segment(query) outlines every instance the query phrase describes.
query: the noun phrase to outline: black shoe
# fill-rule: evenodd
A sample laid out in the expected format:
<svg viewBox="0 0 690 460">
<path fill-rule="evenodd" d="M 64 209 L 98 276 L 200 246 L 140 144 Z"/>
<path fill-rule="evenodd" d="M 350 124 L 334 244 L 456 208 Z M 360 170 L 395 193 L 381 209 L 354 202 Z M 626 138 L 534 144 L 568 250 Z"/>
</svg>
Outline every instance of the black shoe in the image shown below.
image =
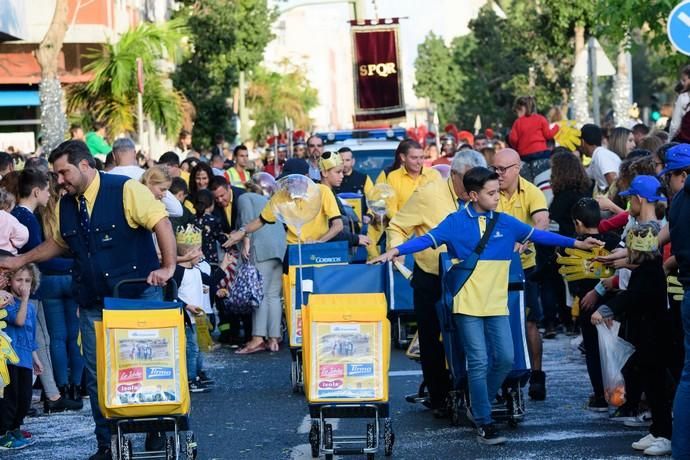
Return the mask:
<svg viewBox="0 0 690 460">
<path fill-rule="evenodd" d="M 150 432 L 146 434 L 145 445 L 145 450 L 149 452 L 158 452 L 165 451 L 166 441 L 164 433 L 160 432 Z"/>
<path fill-rule="evenodd" d="M 32 407 L 28 409 L 26 416 L 29 417 L 36 417 L 40 414 L 38 414 L 38 410 L 33 407 Z"/>
<path fill-rule="evenodd" d="M 477 428 L 477 441 L 482 444 L 490 445 L 494 445 L 501 444 L 506 442 L 506 438 L 500 435 L 494 424 L 488 424 L 487 425 L 483 425 Z"/>
<path fill-rule="evenodd" d="M 202 393 L 209 392 L 212 390 L 211 389 L 201 382 L 201 380 L 197 377 L 195 380 L 189 381 L 189 391 L 192 393 Z"/>
<path fill-rule="evenodd" d="M 605 397 L 596 397 L 595 395 L 591 395 L 588 402 L 588 409 L 595 412 L 608 412 L 608 404 L 604 398 Z"/>
<path fill-rule="evenodd" d="M 545 374 L 543 371 L 535 370 L 531 372 L 530 381 L 530 385 L 528 393 L 531 399 L 537 401 L 541 401 L 545 400 L 546 396 L 545 379 Z"/>
<path fill-rule="evenodd" d="M 90 456 L 88 460 L 111 460 L 112 456 L 110 448 L 108 447 L 100 446 L 102 447 L 99 447 L 96 453 Z"/>
<path fill-rule="evenodd" d="M 546 328 L 544 335 L 544 339 L 555 339 L 557 335 L 558 331 L 557 330 L 554 326 L 550 325 Z"/>
<path fill-rule="evenodd" d="M 77 409 L 75 410 L 80 410 L 83 408 L 83 404 L 82 397 L 80 393 L 80 387 L 74 384 L 70 384 L 67 389 L 67 400 L 72 401 Z"/>
<path fill-rule="evenodd" d="M 215 381 L 206 374 L 205 371 L 199 371 L 197 376 L 201 383 L 205 385 L 211 385 L 215 383 Z"/>
</svg>

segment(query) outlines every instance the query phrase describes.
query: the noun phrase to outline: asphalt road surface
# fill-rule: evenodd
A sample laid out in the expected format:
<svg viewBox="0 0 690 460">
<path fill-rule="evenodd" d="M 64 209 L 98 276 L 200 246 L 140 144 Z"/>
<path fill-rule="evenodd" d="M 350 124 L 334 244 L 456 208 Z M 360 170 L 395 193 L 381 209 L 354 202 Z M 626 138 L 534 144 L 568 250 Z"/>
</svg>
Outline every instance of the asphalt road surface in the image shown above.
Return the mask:
<svg viewBox="0 0 690 460">
<path fill-rule="evenodd" d="M 631 443 L 647 433 L 642 429 L 632 429 L 607 419 L 607 415 L 590 412 L 585 408 L 590 389 L 583 357 L 565 336 L 545 342 L 545 370 L 547 374 L 547 399 L 543 402 L 527 402 L 527 412 L 524 422 L 516 429 L 504 428 L 508 442 L 501 446 L 481 446 L 476 441 L 473 431 L 467 427 L 451 427 L 447 420 L 437 420 L 421 406 L 407 403 L 403 396 L 417 391 L 422 376 L 418 364 L 406 358 L 401 350 L 393 350 L 390 373 L 390 402 L 396 437 L 393 458 L 410 460 L 459 458 L 478 459 L 612 459 L 642 458 L 629 447 Z M 292 394 L 289 378 L 290 354 L 286 348 L 277 353 L 262 353 L 246 356 L 235 355 L 232 349 L 225 347 L 207 355 L 207 370 L 217 381 L 212 393 L 192 395 L 192 421 L 199 445 L 198 458 L 204 460 L 263 459 L 311 459 L 308 437 L 309 421 L 304 395 Z M 27 419 L 26 427 L 38 439 L 35 445 L 18 452 L 1 452 L 2 459 L 86 459 L 96 448 L 88 402 L 79 413 L 58 414 Z M 362 421 L 347 420 L 334 423 L 335 434 L 362 434 L 366 428 Z"/>
</svg>

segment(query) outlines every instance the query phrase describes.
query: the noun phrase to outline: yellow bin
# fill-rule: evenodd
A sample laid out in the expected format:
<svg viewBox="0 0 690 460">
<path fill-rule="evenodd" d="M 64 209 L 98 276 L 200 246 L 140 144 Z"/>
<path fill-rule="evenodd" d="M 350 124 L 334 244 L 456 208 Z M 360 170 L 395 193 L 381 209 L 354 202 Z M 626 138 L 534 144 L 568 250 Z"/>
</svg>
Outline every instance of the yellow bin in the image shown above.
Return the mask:
<svg viewBox="0 0 690 460">
<path fill-rule="evenodd" d="M 309 296 L 308 305 L 303 308 L 303 347 L 305 390 L 309 403 L 334 402 L 388 402 L 388 374 L 390 359 L 390 324 L 387 318 L 387 305 L 384 293 L 366 294 L 314 294 Z"/>
<path fill-rule="evenodd" d="M 105 418 L 128 418 L 175 415 L 184 415 L 189 412 L 190 402 L 187 378 L 185 328 L 182 314 L 179 308 L 138 310 L 124 309 L 103 309 L 103 321 L 95 323 L 97 350 L 98 403 Z"/>
</svg>

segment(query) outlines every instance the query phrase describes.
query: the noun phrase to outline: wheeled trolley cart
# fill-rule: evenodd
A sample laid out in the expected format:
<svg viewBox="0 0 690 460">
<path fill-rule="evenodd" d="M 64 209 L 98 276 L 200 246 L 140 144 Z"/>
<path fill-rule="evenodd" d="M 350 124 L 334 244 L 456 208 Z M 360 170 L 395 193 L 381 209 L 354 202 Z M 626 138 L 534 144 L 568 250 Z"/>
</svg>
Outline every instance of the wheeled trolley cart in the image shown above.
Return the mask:
<svg viewBox="0 0 690 460">
<path fill-rule="evenodd" d="M 379 450 L 382 443 L 385 456 L 392 455 L 395 434 L 393 430 L 388 399 L 388 371 L 390 359 L 390 324 L 386 316 L 386 299 L 383 293 L 364 294 L 312 294 L 304 310 L 304 344 L 305 390 L 312 422 L 309 438 L 313 458 L 323 454 L 329 459 L 336 455 L 365 455 L 371 459 Z M 335 418 L 363 419 L 367 422 L 362 433 L 336 436 L 330 420 Z"/>
<path fill-rule="evenodd" d="M 110 422 L 112 459 L 117 460 L 141 459 L 190 460 L 196 458 L 196 441 L 193 433 L 189 428 L 190 401 L 187 381 L 185 329 L 182 312 L 179 303 L 117 298 L 124 286 L 137 284 L 141 285 L 146 280 L 128 280 L 117 285 L 114 290 L 115 298 L 106 298 L 104 302 L 103 319 L 95 324 L 97 349 L 98 403 L 103 416 Z M 156 451 L 134 452 L 131 435 L 135 433 L 165 433 L 163 450 Z"/>
<path fill-rule="evenodd" d="M 301 244 L 301 258 L 300 255 L 300 247 L 296 245 L 289 245 L 287 257 L 288 261 L 288 273 L 283 275 L 283 291 L 285 306 L 284 310 L 288 334 L 288 341 L 292 360 L 290 377 L 292 392 L 297 393 L 303 392 L 302 349 L 302 305 L 304 301 L 302 292 L 311 290 L 309 286 L 304 286 L 300 279 L 302 268 L 335 264 L 348 264 L 349 256 L 347 242 L 308 244 Z"/>
<path fill-rule="evenodd" d="M 503 383 L 499 403 L 492 407 L 492 417 L 499 422 L 505 422 L 514 427 L 524 418 L 525 408 L 523 389 L 529 379 L 530 371 L 529 355 L 527 349 L 525 326 L 524 275 L 519 255 L 515 253 L 510 265 L 508 298 L 509 318 L 514 349 L 514 358 L 513 369 Z M 437 305 L 437 311 L 441 324 L 442 338 L 447 362 L 452 378 L 452 388 L 448 400 L 451 422 L 455 425 L 460 425 L 465 418 L 469 407 L 469 394 L 467 382 L 466 361 L 461 339 L 449 309 L 440 301 Z M 448 269 L 451 262 L 446 255 L 441 255 L 442 264 Z"/>
</svg>

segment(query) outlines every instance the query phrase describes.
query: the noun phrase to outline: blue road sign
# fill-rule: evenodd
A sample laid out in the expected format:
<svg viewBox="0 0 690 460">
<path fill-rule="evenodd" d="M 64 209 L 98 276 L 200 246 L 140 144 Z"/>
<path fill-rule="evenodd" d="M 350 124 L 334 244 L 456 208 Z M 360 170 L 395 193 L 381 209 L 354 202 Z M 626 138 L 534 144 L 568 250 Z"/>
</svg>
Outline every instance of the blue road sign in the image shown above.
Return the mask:
<svg viewBox="0 0 690 460">
<path fill-rule="evenodd" d="M 669 39 L 674 47 L 680 52 L 686 55 L 690 55 L 690 0 L 685 0 L 677 5 L 670 13 L 667 23 L 667 31 Z"/>
</svg>

